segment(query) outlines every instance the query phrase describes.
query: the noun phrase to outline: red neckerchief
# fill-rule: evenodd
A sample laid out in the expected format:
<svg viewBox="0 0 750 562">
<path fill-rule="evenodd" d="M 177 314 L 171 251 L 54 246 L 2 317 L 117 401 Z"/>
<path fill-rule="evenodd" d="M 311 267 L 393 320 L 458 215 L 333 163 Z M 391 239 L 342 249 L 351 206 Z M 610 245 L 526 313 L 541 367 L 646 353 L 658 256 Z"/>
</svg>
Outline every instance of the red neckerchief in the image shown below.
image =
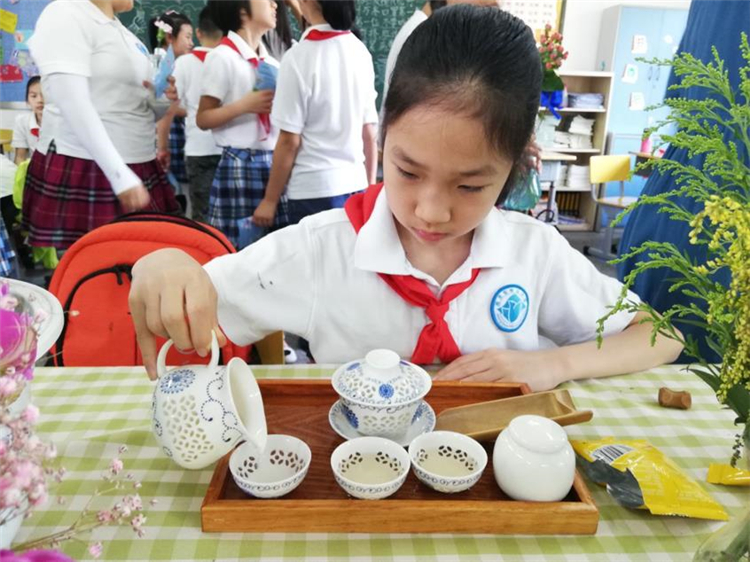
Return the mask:
<svg viewBox="0 0 750 562">
<path fill-rule="evenodd" d="M 349 34 L 352 32 L 347 30 L 343 31 L 323 31 L 313 29 L 305 36 L 305 40 L 320 41 L 330 39 L 339 36 Z"/>
<path fill-rule="evenodd" d="M 266 137 L 260 140 L 265 140 L 269 134 L 271 129 L 270 114 L 258 114 L 258 118 Z M 232 40 L 225 36 L 222 39 L 220 43 L 227 46 L 236 52 L 242 57 L 244 57 L 238 47 Z M 261 60 L 257 57 L 253 57 L 247 60 L 252 65 L 254 69 L 257 69 Z"/>
<path fill-rule="evenodd" d="M 32 135 L 38 138 L 40 133 L 39 134 L 40 130 L 38 127 L 33 127 L 35 128 L 31 128 L 30 131 Z"/>
<path fill-rule="evenodd" d="M 425 313 L 431 322 L 423 328 L 411 358 L 412 362 L 419 364 L 431 364 L 436 356 L 444 363 L 449 363 L 459 357 L 461 353 L 444 319 L 445 314 L 449 308 L 450 301 L 457 297 L 475 281 L 480 271 L 479 269 L 473 269 L 471 279 L 462 283 L 451 285 L 444 290 L 440 298 L 436 298 L 424 280 L 405 275 L 378 274 L 391 288 L 408 303 L 425 309 Z M 383 183 L 369 187 L 364 193 L 352 195 L 347 201 L 344 208 L 351 223 L 357 233 L 369 219 L 373 211 L 377 198 L 383 187 Z"/>
<path fill-rule="evenodd" d="M 191 51 L 191 54 L 198 58 L 201 62 L 205 62 L 205 59 L 209 52 L 209 51 L 198 50 L 195 50 Z M 234 45 L 233 42 L 232 45 Z"/>
</svg>

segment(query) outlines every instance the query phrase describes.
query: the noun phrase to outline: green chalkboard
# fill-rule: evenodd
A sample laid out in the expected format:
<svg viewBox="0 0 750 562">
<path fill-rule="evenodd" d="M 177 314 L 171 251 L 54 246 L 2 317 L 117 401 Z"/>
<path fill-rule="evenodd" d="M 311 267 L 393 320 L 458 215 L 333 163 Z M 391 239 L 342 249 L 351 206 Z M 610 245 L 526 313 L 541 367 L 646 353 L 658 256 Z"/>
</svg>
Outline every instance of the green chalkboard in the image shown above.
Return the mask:
<svg viewBox="0 0 750 562">
<path fill-rule="evenodd" d="M 415 10 L 423 4 L 423 0 L 358 0 L 357 5 L 357 24 L 363 34 L 364 41 L 372 55 L 376 74 L 376 88 L 380 94 L 382 90 L 386 62 L 391 43 L 399 29 Z M 121 14 L 120 18 L 125 25 L 148 45 L 147 25 L 150 19 L 169 9 L 173 9 L 185 14 L 195 22 L 201 9 L 205 6 L 205 0 L 135 0 L 134 9 L 129 13 Z"/>
</svg>

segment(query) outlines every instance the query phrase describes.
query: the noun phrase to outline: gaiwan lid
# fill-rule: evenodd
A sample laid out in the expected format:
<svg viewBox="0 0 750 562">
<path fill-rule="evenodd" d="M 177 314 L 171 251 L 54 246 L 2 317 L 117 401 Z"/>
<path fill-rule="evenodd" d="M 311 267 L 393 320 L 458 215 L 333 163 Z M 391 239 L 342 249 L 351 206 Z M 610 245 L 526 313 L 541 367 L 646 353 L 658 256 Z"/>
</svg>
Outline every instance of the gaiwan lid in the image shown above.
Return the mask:
<svg viewBox="0 0 750 562">
<path fill-rule="evenodd" d="M 419 366 L 400 359 L 397 353 L 384 349 L 370 351 L 363 360 L 356 360 L 343 365 L 334 374 L 332 380 L 333 387 L 341 397 L 357 404 L 379 406 L 392 406 L 406 404 L 423 398 L 431 388 L 431 378 L 427 372 Z"/>
</svg>

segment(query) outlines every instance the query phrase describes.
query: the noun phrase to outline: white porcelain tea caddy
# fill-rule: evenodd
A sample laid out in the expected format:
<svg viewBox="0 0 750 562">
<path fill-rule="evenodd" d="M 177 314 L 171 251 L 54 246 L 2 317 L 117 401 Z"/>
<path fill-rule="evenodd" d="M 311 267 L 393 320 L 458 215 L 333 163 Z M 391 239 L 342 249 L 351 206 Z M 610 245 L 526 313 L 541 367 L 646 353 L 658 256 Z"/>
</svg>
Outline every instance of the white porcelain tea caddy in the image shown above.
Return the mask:
<svg viewBox="0 0 750 562">
<path fill-rule="evenodd" d="M 427 372 L 419 366 L 400 359 L 397 353 L 384 349 L 377 349 L 369 352 L 363 360 L 358 360 L 347 363 L 337 369 L 332 378 L 332 385 L 340 397 L 344 412 L 350 424 L 363 436 L 377 436 L 390 437 L 403 434 L 409 427 L 422 400 L 431 388 L 431 378 Z"/>
<path fill-rule="evenodd" d="M 165 364 L 167 353 L 172 344 L 171 339 L 161 348 L 157 360 L 158 379 L 154 390 L 152 404 L 152 428 L 155 436 L 165 454 L 182 467 L 190 469 L 201 469 L 213 463 L 227 453 L 240 441 L 248 441 L 261 451 L 265 448 L 267 436 L 266 422 L 261 394 L 251 369 L 240 358 L 234 358 L 225 366 L 219 367 L 219 349 L 217 339 L 213 334 L 210 364 L 185 366 L 167 372 Z"/>
<path fill-rule="evenodd" d="M 513 419 L 505 430 L 500 433 L 496 440 L 493 455 L 493 466 L 495 478 L 499 486 L 507 495 L 516 500 L 548 502 L 560 501 L 568 494 L 573 484 L 575 472 L 575 455 L 566 433 L 560 425 L 545 417 L 534 415 L 522 415 Z"/>
</svg>

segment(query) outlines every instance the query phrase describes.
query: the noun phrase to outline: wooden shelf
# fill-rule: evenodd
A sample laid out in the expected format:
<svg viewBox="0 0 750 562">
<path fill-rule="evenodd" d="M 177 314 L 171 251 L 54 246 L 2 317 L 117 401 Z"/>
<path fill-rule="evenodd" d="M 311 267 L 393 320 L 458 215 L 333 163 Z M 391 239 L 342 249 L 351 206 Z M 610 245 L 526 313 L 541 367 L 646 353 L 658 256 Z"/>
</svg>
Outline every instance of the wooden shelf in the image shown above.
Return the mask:
<svg viewBox="0 0 750 562">
<path fill-rule="evenodd" d="M 591 193 L 591 187 L 581 188 L 570 188 L 566 186 L 555 186 L 555 193 Z M 542 192 L 549 191 L 549 185 L 541 185 Z"/>
<path fill-rule="evenodd" d="M 567 107 L 556 110 L 560 113 L 606 113 L 608 109 L 604 108 L 574 108 Z M 542 111 L 547 111 L 547 107 L 540 107 L 539 110 Z"/>
<path fill-rule="evenodd" d="M 575 224 L 561 223 L 558 222 L 556 225 L 558 229 L 562 232 L 570 232 L 587 231 L 591 231 L 593 228 L 592 224 L 586 223 Z"/>
<path fill-rule="evenodd" d="M 542 150 L 547 150 L 565 154 L 601 154 L 601 149 L 597 148 L 583 149 L 556 147 L 546 147 Z"/>
</svg>

